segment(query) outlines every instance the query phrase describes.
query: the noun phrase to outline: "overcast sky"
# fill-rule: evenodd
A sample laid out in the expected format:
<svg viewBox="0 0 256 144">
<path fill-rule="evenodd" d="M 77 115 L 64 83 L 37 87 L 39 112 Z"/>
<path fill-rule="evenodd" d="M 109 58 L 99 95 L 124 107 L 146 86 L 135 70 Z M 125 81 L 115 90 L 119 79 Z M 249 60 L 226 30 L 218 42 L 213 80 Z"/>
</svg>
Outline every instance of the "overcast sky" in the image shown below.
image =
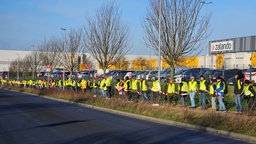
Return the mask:
<svg viewBox="0 0 256 144">
<path fill-rule="evenodd" d="M 0 49 L 7 49 L 11 50 L 15 49 L 22 50 L 31 50 L 31 45 L 40 45 L 44 39 L 49 39 L 53 37 L 60 38 L 63 36 L 63 31 L 59 29 L 63 27 L 68 30 L 72 28 L 75 29 L 80 28 L 86 24 L 86 18 L 95 16 L 95 11 L 107 2 L 112 2 L 112 0 L 0 0 L 1 3 L 0 8 Z M 207 10 L 211 15 L 211 20 L 208 32 L 211 34 L 207 41 L 221 39 L 256 35 L 256 0 L 207 0 L 207 2 L 214 2 L 207 6 Z M 146 14 L 146 9 L 149 3 L 148 0 L 116 0 L 115 3 L 119 6 L 122 17 L 122 21 L 130 27 L 131 33 L 132 47 L 131 54 L 149 54 L 149 50 L 143 43 L 143 38 L 144 34 L 141 23 Z M 206 13 L 206 7 L 202 10 Z"/>
</svg>

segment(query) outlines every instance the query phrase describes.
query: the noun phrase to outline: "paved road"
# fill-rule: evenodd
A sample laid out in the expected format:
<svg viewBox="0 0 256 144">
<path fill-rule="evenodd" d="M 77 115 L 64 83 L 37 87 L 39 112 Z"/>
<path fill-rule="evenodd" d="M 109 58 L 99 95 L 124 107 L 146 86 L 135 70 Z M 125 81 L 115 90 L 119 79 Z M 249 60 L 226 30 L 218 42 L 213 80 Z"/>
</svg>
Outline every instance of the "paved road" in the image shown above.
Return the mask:
<svg viewBox="0 0 256 144">
<path fill-rule="evenodd" d="M 87 108 L 72 104 L 55 101 L 36 96 L 29 95 L 0 89 L 0 144 L 67 144 L 80 143 L 84 144 L 97 143 L 111 144 L 120 143 L 134 144 L 157 143 L 169 143 L 174 144 L 181 143 L 188 144 L 186 143 L 194 144 L 198 143 L 211 144 L 240 144 L 245 142 L 207 133 L 170 126 L 150 122 L 113 114 Z"/>
</svg>

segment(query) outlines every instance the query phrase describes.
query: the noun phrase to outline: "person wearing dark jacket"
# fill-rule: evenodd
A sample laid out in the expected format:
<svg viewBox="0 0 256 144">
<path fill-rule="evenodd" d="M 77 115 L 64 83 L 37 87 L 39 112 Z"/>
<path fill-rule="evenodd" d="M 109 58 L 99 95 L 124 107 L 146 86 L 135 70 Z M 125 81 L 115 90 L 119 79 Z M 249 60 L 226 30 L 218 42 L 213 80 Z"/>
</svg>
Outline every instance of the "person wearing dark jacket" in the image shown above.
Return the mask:
<svg viewBox="0 0 256 144">
<path fill-rule="evenodd" d="M 252 111 L 255 105 L 255 92 L 252 84 L 249 80 L 245 80 L 244 90 L 243 91 L 245 99 L 247 99 L 248 109 L 248 111 Z"/>
<path fill-rule="evenodd" d="M 241 76 L 242 75 L 238 73 L 235 75 L 234 88 L 235 101 L 236 105 L 236 112 L 238 113 L 242 113 L 242 100 L 243 86 L 244 88 L 243 83 L 243 81 Z"/>
<path fill-rule="evenodd" d="M 206 109 L 206 94 L 208 90 L 207 91 L 208 85 L 208 83 L 205 79 L 203 75 L 201 75 L 200 78 L 199 90 L 200 94 L 200 102 L 203 110 Z"/>
</svg>

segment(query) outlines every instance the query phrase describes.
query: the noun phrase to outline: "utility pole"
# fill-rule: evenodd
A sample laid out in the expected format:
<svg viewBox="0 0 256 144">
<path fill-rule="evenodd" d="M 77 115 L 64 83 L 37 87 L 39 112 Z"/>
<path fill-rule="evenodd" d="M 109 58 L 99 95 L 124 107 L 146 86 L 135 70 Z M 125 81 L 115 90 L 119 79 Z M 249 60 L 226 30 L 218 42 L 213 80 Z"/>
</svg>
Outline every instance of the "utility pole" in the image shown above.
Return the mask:
<svg viewBox="0 0 256 144">
<path fill-rule="evenodd" d="M 206 58 L 207 52 L 206 52 L 209 47 L 208 48 L 207 42 L 207 38 L 206 40 L 207 34 L 207 30 L 206 28 L 204 43 L 204 68 L 206 68 Z M 211 4 L 214 2 L 210 2 L 202 1 L 201 3 L 205 5 L 206 5 L 206 19 L 207 21 L 208 13 L 208 6 L 207 5 Z"/>
<path fill-rule="evenodd" d="M 63 49 L 65 49 L 66 37 L 66 29 L 64 28 L 62 28 L 60 29 L 64 31 L 64 36 Z M 62 85 L 64 91 L 65 87 L 64 89 L 65 76 L 65 73 L 64 62 L 63 65 L 63 78 L 62 82 L 63 80 Z"/>
<path fill-rule="evenodd" d="M 158 17 L 159 21 L 159 28 L 158 26 L 159 34 L 159 44 L 158 59 L 158 79 L 160 83 L 160 78 L 161 64 L 161 11 L 162 7 L 161 9 L 162 1 L 163 0 L 159 0 L 159 19 Z"/>
</svg>

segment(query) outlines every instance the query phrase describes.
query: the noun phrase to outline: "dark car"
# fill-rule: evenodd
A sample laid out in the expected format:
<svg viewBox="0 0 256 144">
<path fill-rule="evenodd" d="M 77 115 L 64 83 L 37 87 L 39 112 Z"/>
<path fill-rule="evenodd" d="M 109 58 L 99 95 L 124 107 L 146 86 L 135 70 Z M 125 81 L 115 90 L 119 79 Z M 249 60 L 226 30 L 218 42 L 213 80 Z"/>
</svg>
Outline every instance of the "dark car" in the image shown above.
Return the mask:
<svg viewBox="0 0 256 144">
<path fill-rule="evenodd" d="M 213 77 L 217 78 L 218 76 L 222 76 L 226 82 L 229 78 L 230 78 L 234 76 L 235 76 L 238 71 L 243 71 L 239 69 L 229 69 L 225 70 L 223 71 L 224 70 L 219 70 L 214 73 L 213 76 Z"/>
<path fill-rule="evenodd" d="M 235 76 L 232 77 L 227 80 L 227 84 L 230 85 L 234 85 L 235 80 Z"/>
<path fill-rule="evenodd" d="M 211 77 L 212 78 L 213 77 L 214 73 L 218 71 L 221 72 L 221 70 L 211 69 L 210 69 L 206 71 L 205 72 L 203 75 L 206 80 L 209 81 Z"/>
<path fill-rule="evenodd" d="M 208 70 L 210 69 L 208 68 L 193 68 L 186 70 L 183 74 L 183 79 L 184 77 L 185 81 L 189 81 L 191 76 L 194 76 L 196 80 L 199 80 L 200 79 L 200 75 L 202 75 Z"/>
</svg>

